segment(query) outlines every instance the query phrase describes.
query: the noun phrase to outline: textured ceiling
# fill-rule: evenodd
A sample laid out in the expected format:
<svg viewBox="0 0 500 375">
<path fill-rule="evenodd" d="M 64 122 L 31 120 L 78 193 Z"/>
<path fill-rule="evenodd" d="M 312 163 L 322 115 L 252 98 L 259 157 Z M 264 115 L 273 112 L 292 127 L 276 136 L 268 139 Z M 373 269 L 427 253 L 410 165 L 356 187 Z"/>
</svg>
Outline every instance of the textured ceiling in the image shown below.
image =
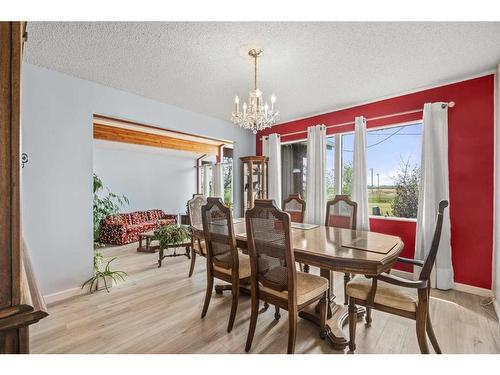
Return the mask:
<svg viewBox="0 0 500 375">
<path fill-rule="evenodd" d="M 27 62 L 181 107 L 227 120 L 230 116 L 234 94 L 246 98 L 252 82 L 252 65 L 246 55 L 249 46 L 263 47 L 264 55 L 260 61 L 259 86 L 266 96 L 276 93 L 281 122 L 426 86 L 466 77 L 494 68 L 500 59 L 500 23 L 294 23 L 290 22 L 250 23 L 101 22 L 95 23 L 53 22 L 29 22 L 28 27 L 29 36 L 25 57 Z"/>
</svg>

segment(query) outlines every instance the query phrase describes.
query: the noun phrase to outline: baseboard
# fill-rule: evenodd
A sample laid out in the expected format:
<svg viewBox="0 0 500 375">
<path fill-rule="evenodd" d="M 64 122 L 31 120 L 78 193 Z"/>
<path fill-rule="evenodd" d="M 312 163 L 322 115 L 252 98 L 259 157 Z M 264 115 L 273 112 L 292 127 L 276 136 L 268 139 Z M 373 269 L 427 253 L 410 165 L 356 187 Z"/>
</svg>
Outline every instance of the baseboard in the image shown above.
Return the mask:
<svg viewBox="0 0 500 375">
<path fill-rule="evenodd" d="M 454 290 L 472 294 L 484 297 L 492 297 L 493 295 L 492 290 L 478 287 L 472 286 L 465 284 L 455 282 Z M 391 272 L 393 275 L 407 279 L 413 280 L 413 274 L 410 272 L 392 269 Z"/>
<path fill-rule="evenodd" d="M 73 288 L 54 293 L 50 294 L 44 296 L 45 303 L 48 305 L 76 296 L 80 295 L 85 294 L 87 293 L 87 289 L 83 289 L 80 287 L 75 287 L 77 288 Z"/>
<path fill-rule="evenodd" d="M 496 313 L 498 321 L 499 326 L 500 324 L 500 304 L 498 300 L 494 297 L 493 298 L 493 303 L 494 309 Z"/>
</svg>

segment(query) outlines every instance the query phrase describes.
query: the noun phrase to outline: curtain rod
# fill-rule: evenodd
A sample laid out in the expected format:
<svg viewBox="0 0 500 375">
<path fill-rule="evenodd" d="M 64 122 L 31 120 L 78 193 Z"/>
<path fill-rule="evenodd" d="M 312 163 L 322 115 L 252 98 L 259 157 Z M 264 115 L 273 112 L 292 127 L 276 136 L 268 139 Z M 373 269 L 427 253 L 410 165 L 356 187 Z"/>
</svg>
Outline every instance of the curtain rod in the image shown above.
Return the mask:
<svg viewBox="0 0 500 375">
<path fill-rule="evenodd" d="M 387 115 L 379 116 L 366 119 L 367 122 L 377 120 L 394 117 L 409 114 L 423 112 L 423 107 L 422 109 L 418 109 L 402 112 L 395 113 Z M 342 123 L 326 126 L 326 129 L 334 128 L 349 125 L 354 125 L 355 121 L 351 121 Z M 297 131 L 288 133 L 280 134 L 281 137 L 285 137 L 287 136 L 300 134 L 307 133 L 307 129 L 305 130 Z M 452 108 L 456 105 L 454 101 L 450 101 L 450 102 L 441 104 L 443 109 L 447 107 Z M 264 136 L 260 138 L 261 141 L 268 136 Z"/>
</svg>

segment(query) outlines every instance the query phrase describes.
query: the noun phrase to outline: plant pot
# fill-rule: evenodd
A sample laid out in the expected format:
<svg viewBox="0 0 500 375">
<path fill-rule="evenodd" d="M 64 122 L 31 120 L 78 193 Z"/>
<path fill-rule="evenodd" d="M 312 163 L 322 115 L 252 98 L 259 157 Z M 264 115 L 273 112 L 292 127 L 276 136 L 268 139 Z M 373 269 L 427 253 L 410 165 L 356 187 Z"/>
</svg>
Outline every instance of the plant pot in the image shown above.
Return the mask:
<svg viewBox="0 0 500 375">
<path fill-rule="evenodd" d="M 103 278 L 104 277 L 99 277 L 96 283 L 96 289 L 94 290 L 105 290 L 107 285 L 108 290 L 111 287 L 116 284 L 114 280 L 109 276 L 105 276 L 104 278 L 106 279 L 106 283 L 104 282 Z"/>
</svg>

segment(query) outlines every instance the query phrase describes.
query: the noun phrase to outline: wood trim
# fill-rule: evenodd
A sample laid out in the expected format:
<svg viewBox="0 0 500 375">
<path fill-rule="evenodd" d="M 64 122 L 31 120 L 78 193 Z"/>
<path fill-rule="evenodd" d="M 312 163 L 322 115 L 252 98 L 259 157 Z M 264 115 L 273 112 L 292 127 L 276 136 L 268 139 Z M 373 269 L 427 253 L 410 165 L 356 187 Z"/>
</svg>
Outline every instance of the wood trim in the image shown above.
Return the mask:
<svg viewBox="0 0 500 375">
<path fill-rule="evenodd" d="M 0 215 L 2 222 L 0 229 L 0 353 L 29 353 L 29 333 L 28 326 L 48 315 L 31 268 L 27 252 L 22 250 L 21 241 L 20 174 L 20 88 L 22 53 L 24 34 L 24 22 L 0 22 Z"/>
<path fill-rule="evenodd" d="M 20 73 L 22 24 L 18 22 L 0 22 L 0 172 L 0 214 L 2 218 L 3 224 L 0 228 L 0 309 L 20 304 L 21 299 L 20 286 L 21 271 L 20 260 L 20 202 L 19 198 L 20 126 L 19 120 L 20 106 Z"/>
<path fill-rule="evenodd" d="M 94 139 L 133 144 L 186 151 L 204 154 L 218 154 L 218 146 L 200 142 L 195 142 L 190 140 L 182 139 L 164 135 L 155 134 L 134 130 L 117 127 L 95 123 L 93 131 Z"/>
<path fill-rule="evenodd" d="M 202 135 L 195 134 L 191 134 L 186 132 L 164 128 L 157 126 L 145 124 L 129 120 L 123 119 L 102 115 L 94 114 L 94 119 L 97 120 L 115 121 L 131 125 L 140 126 L 146 128 L 157 130 L 167 131 L 171 133 L 174 133 L 186 136 L 193 136 L 199 138 L 209 140 L 218 143 L 223 143 L 227 145 L 231 145 L 235 142 L 228 140 L 220 139 Z"/>
</svg>

